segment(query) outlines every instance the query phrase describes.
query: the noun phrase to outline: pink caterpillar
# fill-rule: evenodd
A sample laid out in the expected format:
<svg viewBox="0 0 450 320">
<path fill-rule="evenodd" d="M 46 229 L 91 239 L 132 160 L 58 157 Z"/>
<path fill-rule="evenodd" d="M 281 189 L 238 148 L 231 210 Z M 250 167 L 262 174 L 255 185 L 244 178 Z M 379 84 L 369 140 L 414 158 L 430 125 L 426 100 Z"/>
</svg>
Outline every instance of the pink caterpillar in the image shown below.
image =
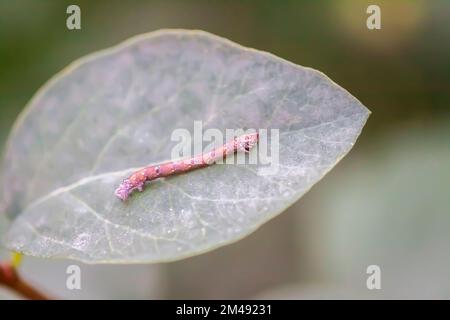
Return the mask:
<svg viewBox="0 0 450 320">
<path fill-rule="evenodd" d="M 123 201 L 127 200 L 128 198 L 134 190 L 143 191 L 145 183 L 158 178 L 167 177 L 176 174 L 183 173 L 210 165 L 216 162 L 217 160 L 225 158 L 228 154 L 233 154 L 238 151 L 249 152 L 258 142 L 259 137 L 257 132 L 237 137 L 220 147 L 212 150 L 207 153 L 201 154 L 189 159 L 164 163 L 147 167 L 133 173 L 129 178 L 125 179 L 115 191 L 115 195 Z"/>
</svg>

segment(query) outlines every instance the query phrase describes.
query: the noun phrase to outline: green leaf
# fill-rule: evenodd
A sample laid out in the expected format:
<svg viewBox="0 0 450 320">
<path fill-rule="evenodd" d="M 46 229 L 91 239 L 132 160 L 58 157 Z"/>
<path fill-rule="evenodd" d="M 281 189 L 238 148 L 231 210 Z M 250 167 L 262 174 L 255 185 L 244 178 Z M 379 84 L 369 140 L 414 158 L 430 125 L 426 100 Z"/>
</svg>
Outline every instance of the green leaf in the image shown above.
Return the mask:
<svg viewBox="0 0 450 320">
<path fill-rule="evenodd" d="M 3 169 L 1 208 L 12 222 L 4 238 L 7 247 L 34 256 L 71 258 L 93 263 L 129 263 L 169 261 L 195 255 L 235 241 L 249 234 L 297 200 L 330 170 L 352 147 L 370 112 L 358 101 L 320 72 L 293 64 L 267 53 L 243 47 L 222 38 L 200 31 L 165 30 L 136 37 L 118 46 L 79 60 L 55 77 L 37 93 L 16 124 L 8 142 Z M 149 164 L 170 160 L 171 150 L 176 143 L 170 140 L 172 131 L 177 128 L 192 129 L 194 120 L 202 120 L 205 128 L 231 129 L 240 128 L 279 128 L 279 155 L 280 169 L 277 175 L 259 175 L 260 165 L 216 165 L 186 174 L 152 181 L 142 193 L 134 193 L 128 202 L 123 203 L 114 196 L 114 190 L 123 179 L 134 170 Z"/>
</svg>

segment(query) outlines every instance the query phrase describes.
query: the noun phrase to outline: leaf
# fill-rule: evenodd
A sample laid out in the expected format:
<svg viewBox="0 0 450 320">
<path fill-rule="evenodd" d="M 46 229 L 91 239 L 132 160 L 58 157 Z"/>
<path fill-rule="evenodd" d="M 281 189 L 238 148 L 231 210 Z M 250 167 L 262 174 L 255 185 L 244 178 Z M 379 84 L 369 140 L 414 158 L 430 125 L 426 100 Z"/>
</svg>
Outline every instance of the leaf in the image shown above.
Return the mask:
<svg viewBox="0 0 450 320">
<path fill-rule="evenodd" d="M 1 207 L 12 222 L 4 238 L 7 247 L 34 256 L 71 258 L 89 262 L 129 263 L 170 261 L 198 254 L 235 241 L 249 234 L 297 200 L 330 170 L 352 147 L 369 114 L 368 110 L 352 96 L 321 73 L 311 69 L 298 66 L 267 53 L 243 47 L 222 38 L 200 31 L 165 30 L 136 37 L 116 47 L 79 60 L 55 77 L 37 93 L 14 127 L 6 149 L 3 171 Z M 134 170 L 149 164 L 170 160 L 171 150 L 176 143 L 170 140 L 172 131 L 177 128 L 192 129 L 194 120 L 202 120 L 206 128 L 279 128 L 279 169 L 278 175 L 265 176 L 258 174 L 261 165 L 216 165 L 186 174 L 154 181 L 141 193 L 134 193 L 130 201 L 123 203 L 114 196 L 113 191 L 123 179 Z"/>
</svg>

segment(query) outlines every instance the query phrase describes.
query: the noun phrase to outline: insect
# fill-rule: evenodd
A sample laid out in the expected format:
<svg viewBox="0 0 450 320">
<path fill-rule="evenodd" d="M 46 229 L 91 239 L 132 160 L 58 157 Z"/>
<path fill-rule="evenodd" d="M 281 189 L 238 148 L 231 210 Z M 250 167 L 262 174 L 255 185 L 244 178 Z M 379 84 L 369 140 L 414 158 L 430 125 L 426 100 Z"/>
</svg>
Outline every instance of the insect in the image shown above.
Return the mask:
<svg viewBox="0 0 450 320">
<path fill-rule="evenodd" d="M 131 176 L 124 180 L 115 191 L 115 195 L 123 201 L 127 200 L 131 193 L 135 190 L 142 192 L 146 182 L 160 178 L 187 172 L 196 169 L 208 166 L 213 164 L 220 159 L 222 159 L 229 155 L 239 151 L 248 152 L 258 143 L 259 136 L 258 133 L 253 133 L 236 137 L 222 146 L 205 153 L 193 157 L 193 158 L 149 166 L 135 172 Z"/>
</svg>

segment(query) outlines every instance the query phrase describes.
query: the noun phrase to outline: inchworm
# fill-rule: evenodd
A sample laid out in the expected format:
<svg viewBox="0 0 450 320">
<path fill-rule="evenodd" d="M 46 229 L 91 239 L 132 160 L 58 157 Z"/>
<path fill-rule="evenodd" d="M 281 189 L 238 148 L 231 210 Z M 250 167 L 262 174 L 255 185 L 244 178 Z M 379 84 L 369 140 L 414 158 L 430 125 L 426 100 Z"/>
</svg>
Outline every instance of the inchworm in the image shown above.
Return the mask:
<svg viewBox="0 0 450 320">
<path fill-rule="evenodd" d="M 243 135 L 235 138 L 224 145 L 214 149 L 209 152 L 198 155 L 188 159 L 154 165 L 147 167 L 135 172 L 129 177 L 123 181 L 115 191 L 115 195 L 125 202 L 128 198 L 134 190 L 143 191 L 145 183 L 152 180 L 177 174 L 183 173 L 210 165 L 223 158 L 238 151 L 249 152 L 258 142 L 259 137 L 257 132 L 251 134 Z"/>
</svg>

